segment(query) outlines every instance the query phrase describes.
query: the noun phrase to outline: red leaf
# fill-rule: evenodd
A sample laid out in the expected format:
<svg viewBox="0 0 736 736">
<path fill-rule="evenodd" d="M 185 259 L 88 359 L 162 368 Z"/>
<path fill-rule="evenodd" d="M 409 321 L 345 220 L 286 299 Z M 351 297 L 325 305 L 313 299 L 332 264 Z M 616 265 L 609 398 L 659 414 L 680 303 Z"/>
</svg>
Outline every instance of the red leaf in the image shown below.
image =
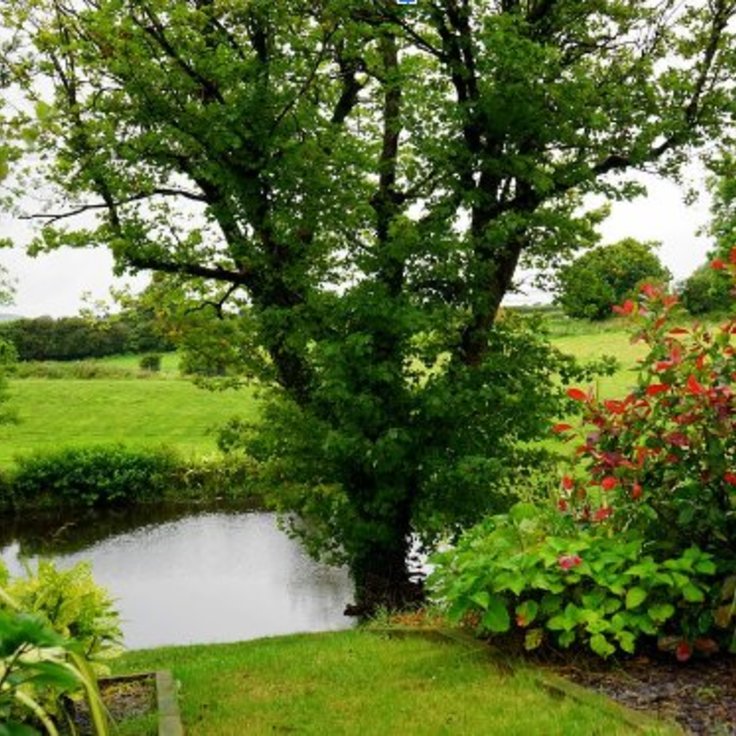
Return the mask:
<svg viewBox="0 0 736 736">
<path fill-rule="evenodd" d="M 689 392 L 695 395 L 701 395 L 707 392 L 705 389 L 698 381 L 692 373 L 687 380 L 687 388 Z"/>
<path fill-rule="evenodd" d="M 640 484 L 634 482 L 631 492 L 631 496 L 632 500 L 638 500 L 642 495 L 642 488 Z"/>
<path fill-rule="evenodd" d="M 706 356 L 704 353 L 700 353 L 702 354 L 699 354 L 696 360 L 696 366 L 700 371 L 704 368 Z"/>
<path fill-rule="evenodd" d="M 581 564 L 582 562 L 582 558 L 576 554 L 572 554 L 570 555 L 563 555 L 558 558 L 558 563 L 560 567 L 564 570 L 568 570 Z"/>
<path fill-rule="evenodd" d="M 569 388 L 567 392 L 568 397 L 576 401 L 582 402 L 586 402 L 589 397 L 585 392 L 578 388 Z"/>
<path fill-rule="evenodd" d="M 729 259 L 732 264 L 736 264 L 736 246 L 735 246 L 731 248 L 729 255 Z"/>
<path fill-rule="evenodd" d="M 603 402 L 605 407 L 611 414 L 620 414 L 624 413 L 625 409 L 625 405 L 623 402 L 615 400 L 607 400 Z"/>
<path fill-rule="evenodd" d="M 692 649 L 689 643 L 683 640 L 677 646 L 675 652 L 676 657 L 679 662 L 685 662 L 689 660 L 692 655 Z"/>
<path fill-rule="evenodd" d="M 678 303 L 679 300 L 677 296 L 673 294 L 667 294 L 663 299 L 663 305 L 667 308 L 671 307 Z"/>
<path fill-rule="evenodd" d="M 722 259 L 718 258 L 710 262 L 710 267 L 715 270 L 722 270 L 726 267 L 726 263 Z"/>
<path fill-rule="evenodd" d="M 630 315 L 633 313 L 635 306 L 634 302 L 631 300 L 627 300 L 621 305 L 613 305 L 612 310 L 616 313 L 624 315 Z"/>
<path fill-rule="evenodd" d="M 682 335 L 689 334 L 689 330 L 681 327 L 676 327 L 669 330 L 669 334 L 674 335 Z"/>
<path fill-rule="evenodd" d="M 600 507 L 595 513 L 593 517 L 594 521 L 598 522 L 603 521 L 611 516 L 614 510 L 610 507 Z"/>
<path fill-rule="evenodd" d="M 559 499 L 557 503 L 558 510 L 561 512 L 565 512 L 569 509 L 568 502 L 564 499 Z"/>
<path fill-rule="evenodd" d="M 668 391 L 670 387 L 668 384 L 652 384 L 647 387 L 646 392 L 647 396 L 654 396 L 660 393 Z"/>
<path fill-rule="evenodd" d="M 650 283 L 646 283 L 641 286 L 640 291 L 642 293 L 648 298 L 651 299 L 660 295 L 660 290 L 656 287 Z"/>
<path fill-rule="evenodd" d="M 723 479 L 728 485 L 736 486 L 736 473 L 730 472 L 725 472 L 723 478 Z"/>
<path fill-rule="evenodd" d="M 562 433 L 572 429 L 572 425 L 565 423 L 558 423 L 552 426 L 552 431 L 555 433 Z"/>
<path fill-rule="evenodd" d="M 672 432 L 666 436 L 666 439 L 669 443 L 678 447 L 688 447 L 690 443 L 688 437 L 682 433 L 678 432 Z"/>
<path fill-rule="evenodd" d="M 572 490 L 574 487 L 574 480 L 569 476 L 563 476 L 562 481 L 562 485 L 565 490 Z"/>
<path fill-rule="evenodd" d="M 601 487 L 606 491 L 610 491 L 617 487 L 619 481 L 613 476 L 606 476 L 601 482 Z"/>
</svg>

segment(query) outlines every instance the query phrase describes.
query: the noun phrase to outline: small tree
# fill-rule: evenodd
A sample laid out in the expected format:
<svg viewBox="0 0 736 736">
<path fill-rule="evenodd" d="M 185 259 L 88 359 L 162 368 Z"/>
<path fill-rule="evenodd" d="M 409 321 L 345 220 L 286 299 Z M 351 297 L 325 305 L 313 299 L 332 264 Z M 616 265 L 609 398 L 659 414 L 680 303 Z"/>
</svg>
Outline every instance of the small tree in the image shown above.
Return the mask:
<svg viewBox="0 0 736 736">
<path fill-rule="evenodd" d="M 616 243 L 588 251 L 573 262 L 559 270 L 557 278 L 557 301 L 569 317 L 599 320 L 609 317 L 613 306 L 631 296 L 642 281 L 668 282 L 671 276 L 653 251 L 658 244 L 653 242 L 641 242 L 628 238 Z"/>
</svg>

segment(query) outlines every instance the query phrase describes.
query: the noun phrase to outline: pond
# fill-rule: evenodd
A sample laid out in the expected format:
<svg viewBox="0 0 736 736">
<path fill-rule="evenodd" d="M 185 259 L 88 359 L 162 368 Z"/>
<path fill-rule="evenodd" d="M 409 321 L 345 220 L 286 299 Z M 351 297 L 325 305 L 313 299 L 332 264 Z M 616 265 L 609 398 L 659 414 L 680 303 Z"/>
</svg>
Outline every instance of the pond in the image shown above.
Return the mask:
<svg viewBox="0 0 736 736">
<path fill-rule="evenodd" d="M 352 599 L 352 587 L 347 571 L 314 563 L 296 542 L 279 529 L 274 514 L 257 511 L 221 509 L 207 511 L 147 510 L 87 514 L 72 518 L 27 516 L 0 520 L 0 556 L 14 575 L 22 572 L 21 558 L 33 563 L 39 556 L 53 557 L 62 568 L 83 560 L 91 561 L 95 579 L 112 593 L 123 620 L 124 641 L 128 648 L 144 648 L 172 644 L 227 642 L 280 634 L 341 629 L 351 626 L 353 620 L 343 615 L 344 606 Z"/>
</svg>

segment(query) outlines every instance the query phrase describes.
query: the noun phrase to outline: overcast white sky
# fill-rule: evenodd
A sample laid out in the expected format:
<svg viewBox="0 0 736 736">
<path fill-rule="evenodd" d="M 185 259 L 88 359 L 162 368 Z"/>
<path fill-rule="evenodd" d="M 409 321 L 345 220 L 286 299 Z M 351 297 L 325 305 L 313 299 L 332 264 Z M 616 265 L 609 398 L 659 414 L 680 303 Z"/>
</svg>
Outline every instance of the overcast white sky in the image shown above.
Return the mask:
<svg viewBox="0 0 736 736">
<path fill-rule="evenodd" d="M 29 317 L 42 315 L 59 316 L 76 314 L 83 305 L 82 294 L 89 291 L 93 299 L 107 299 L 112 284 L 121 285 L 112 277 L 112 260 L 107 252 L 98 250 L 64 250 L 32 259 L 27 257 L 22 248 L 0 251 L 0 264 L 4 265 L 16 281 L 16 298 L 13 306 L 1 310 Z M 627 203 L 617 203 L 610 218 L 603 226 L 604 242 L 612 242 L 628 236 L 643 240 L 659 240 L 664 244 L 658 254 L 677 280 L 684 278 L 703 262 L 710 245 L 709 239 L 696 236 L 696 231 L 708 220 L 708 201 L 704 196 L 695 206 L 685 207 L 679 187 L 667 181 L 646 177 L 650 196 Z M 11 237 L 18 242 L 27 241 L 30 231 L 25 223 L 0 214 L 0 237 Z M 538 301 L 545 296 L 527 289 L 526 296 L 516 295 L 509 299 L 510 304 Z M 143 285 L 146 278 L 140 278 L 136 283 Z"/>
</svg>

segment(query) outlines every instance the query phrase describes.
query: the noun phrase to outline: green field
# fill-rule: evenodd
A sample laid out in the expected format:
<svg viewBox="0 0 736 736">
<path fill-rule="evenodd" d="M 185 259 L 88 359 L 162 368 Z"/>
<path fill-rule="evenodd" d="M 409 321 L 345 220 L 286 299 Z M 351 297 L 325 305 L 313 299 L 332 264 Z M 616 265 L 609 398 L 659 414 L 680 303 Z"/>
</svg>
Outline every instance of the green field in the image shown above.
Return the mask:
<svg viewBox="0 0 736 736">
<path fill-rule="evenodd" d="M 77 380 L 25 379 L 10 381 L 11 407 L 17 411 L 18 423 L 0 427 L 0 465 L 8 466 L 14 456 L 62 447 L 123 442 L 132 447 L 168 445 L 186 453 L 207 454 L 216 450 L 214 429 L 232 416 L 254 417 L 255 409 L 251 390 L 213 392 L 199 388 L 189 381 L 176 379 Z"/>
<path fill-rule="evenodd" d="M 336 633 L 282 637 L 225 645 L 178 647 L 129 653 L 115 667 L 119 672 L 171 669 L 180 686 L 179 697 L 184 730 L 191 736 L 233 736 L 282 733 L 381 736 L 388 734 L 527 735 L 589 736 L 594 733 L 620 736 L 632 733 L 632 722 L 623 721 L 623 711 L 601 696 L 585 693 L 575 698 L 547 688 L 529 668 L 510 669 L 508 660 L 497 660 L 486 650 L 415 635 L 391 638 L 358 630 Z M 156 734 L 152 719 L 140 720 L 122 734 Z M 651 725 L 640 732 L 659 734 L 675 732 L 664 725 Z"/>
<path fill-rule="evenodd" d="M 145 378 L 137 377 L 139 356 L 129 355 L 103 359 L 92 363 L 103 367 L 129 373 L 131 377 L 82 379 L 60 378 L 26 378 L 10 380 L 11 407 L 18 413 L 18 424 L 0 427 L 0 466 L 8 466 L 15 456 L 61 447 L 122 442 L 133 447 L 167 445 L 187 454 L 205 454 L 216 451 L 214 429 L 233 416 L 255 418 L 256 408 L 252 390 L 207 391 L 178 376 L 178 355 L 170 353 L 163 356 L 162 371 Z M 644 351 L 642 345 L 632 345 L 627 334 L 619 325 L 607 323 L 605 327 L 573 322 L 565 325 L 552 324 L 553 342 L 562 349 L 585 360 L 611 354 L 620 361 L 622 368 L 615 376 L 602 378 L 598 382 L 601 393 L 609 396 L 625 394 L 635 378 L 631 369 Z M 61 367 L 68 372 L 70 364 Z"/>
</svg>

